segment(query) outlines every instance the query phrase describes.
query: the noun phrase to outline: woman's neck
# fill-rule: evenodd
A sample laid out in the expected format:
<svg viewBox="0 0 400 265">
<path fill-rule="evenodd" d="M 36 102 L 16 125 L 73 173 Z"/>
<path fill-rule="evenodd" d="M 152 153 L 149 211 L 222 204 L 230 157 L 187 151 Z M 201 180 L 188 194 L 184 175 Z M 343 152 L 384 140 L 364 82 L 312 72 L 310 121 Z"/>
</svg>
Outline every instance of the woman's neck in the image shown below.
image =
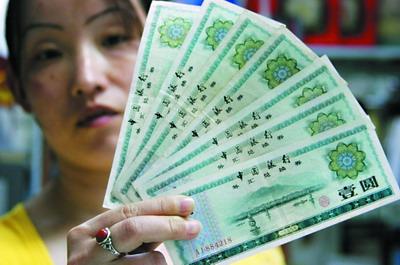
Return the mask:
<svg viewBox="0 0 400 265">
<path fill-rule="evenodd" d="M 92 218 L 105 210 L 102 205 L 109 172 L 103 171 L 86 170 L 81 168 L 65 166 L 61 163 L 60 168 L 61 175 L 46 186 L 37 196 L 26 203 L 27 212 L 40 235 L 48 248 L 49 253 L 56 265 L 61 264 L 66 264 L 66 234 L 72 228 Z"/>
<path fill-rule="evenodd" d="M 91 218 L 96 215 L 105 210 L 102 205 L 108 178 L 108 172 L 102 171 L 87 170 L 82 168 L 66 166 L 61 163 L 60 168 L 61 176 L 54 180 L 46 186 L 38 196 L 27 203 L 28 212 L 39 230 L 46 230 L 43 234 L 47 233 L 49 229 L 53 230 L 63 230 L 68 229 Z"/>
<path fill-rule="evenodd" d="M 102 206 L 109 174 L 109 170 L 93 170 L 79 167 L 60 165 L 61 177 L 58 186 L 59 191 L 62 195 L 62 199 L 67 207 L 72 206 L 71 211 L 74 212 L 90 214 L 92 216 L 96 215 L 104 210 Z"/>
</svg>

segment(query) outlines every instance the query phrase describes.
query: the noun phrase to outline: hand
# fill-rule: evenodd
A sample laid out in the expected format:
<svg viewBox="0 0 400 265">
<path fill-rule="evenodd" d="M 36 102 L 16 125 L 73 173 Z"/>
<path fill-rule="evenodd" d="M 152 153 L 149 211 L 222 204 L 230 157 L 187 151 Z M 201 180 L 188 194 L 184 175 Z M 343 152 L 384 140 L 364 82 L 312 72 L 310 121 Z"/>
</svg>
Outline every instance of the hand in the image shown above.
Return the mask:
<svg viewBox="0 0 400 265">
<path fill-rule="evenodd" d="M 153 250 L 162 242 L 168 240 L 183 240 L 192 239 L 197 236 L 201 229 L 200 222 L 186 219 L 193 211 L 194 207 L 194 203 L 191 198 L 182 196 L 173 196 L 154 199 L 133 204 L 126 205 L 117 209 L 109 210 L 70 230 L 67 237 L 68 251 L 68 265 L 113 264 L 145 265 L 149 264 L 153 265 L 166 264 L 165 258 L 161 253 Z M 133 255 L 129 255 L 118 258 L 97 244 L 95 237 L 96 233 L 101 229 L 107 227 L 110 229 L 113 244 L 116 250 L 122 253 L 136 253 Z"/>
</svg>

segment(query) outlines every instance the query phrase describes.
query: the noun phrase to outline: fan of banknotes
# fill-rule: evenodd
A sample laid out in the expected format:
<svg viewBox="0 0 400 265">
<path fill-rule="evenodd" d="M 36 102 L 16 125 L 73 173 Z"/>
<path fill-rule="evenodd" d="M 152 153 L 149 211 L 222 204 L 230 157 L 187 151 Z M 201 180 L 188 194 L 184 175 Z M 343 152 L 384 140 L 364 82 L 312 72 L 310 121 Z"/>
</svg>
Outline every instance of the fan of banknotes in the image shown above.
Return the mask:
<svg viewBox="0 0 400 265">
<path fill-rule="evenodd" d="M 231 261 L 292 240 L 399 199 L 399 189 L 375 133 L 373 125 L 327 57 L 319 57 L 295 36 L 282 24 L 221 0 L 206 0 L 201 7 L 157 1 L 153 1 L 149 12 L 139 50 L 130 92 L 104 203 L 108 208 L 157 196 L 184 194 L 192 197 L 197 204 L 193 217 L 203 223 L 202 233 L 195 240 L 167 242 L 167 247 L 175 264 L 211 264 Z"/>
</svg>

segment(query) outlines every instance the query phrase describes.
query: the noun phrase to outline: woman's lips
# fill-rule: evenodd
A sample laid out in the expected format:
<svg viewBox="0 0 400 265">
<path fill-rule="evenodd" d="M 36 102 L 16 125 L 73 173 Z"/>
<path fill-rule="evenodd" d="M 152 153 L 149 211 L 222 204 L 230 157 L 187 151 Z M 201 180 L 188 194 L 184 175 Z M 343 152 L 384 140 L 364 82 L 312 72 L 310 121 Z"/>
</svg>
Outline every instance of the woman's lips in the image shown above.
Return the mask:
<svg viewBox="0 0 400 265">
<path fill-rule="evenodd" d="M 115 111 L 108 108 L 102 107 L 94 107 L 96 108 L 91 108 L 86 111 L 85 114 L 83 114 L 81 119 L 77 122 L 77 127 L 80 128 L 97 128 L 106 126 L 110 123 L 117 117 L 119 113 Z"/>
<path fill-rule="evenodd" d="M 97 128 L 102 127 L 107 125 L 114 119 L 115 115 L 103 115 L 105 116 L 100 116 L 94 119 L 87 123 L 87 127 L 93 128 Z"/>
</svg>

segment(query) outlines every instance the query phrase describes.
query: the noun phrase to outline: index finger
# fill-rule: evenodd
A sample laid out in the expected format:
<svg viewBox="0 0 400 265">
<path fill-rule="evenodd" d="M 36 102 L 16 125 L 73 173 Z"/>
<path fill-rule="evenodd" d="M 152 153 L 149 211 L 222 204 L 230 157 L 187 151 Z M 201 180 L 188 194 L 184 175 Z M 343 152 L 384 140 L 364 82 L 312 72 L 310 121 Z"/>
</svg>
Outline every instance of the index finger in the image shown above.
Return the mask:
<svg viewBox="0 0 400 265">
<path fill-rule="evenodd" d="M 99 229 L 112 226 L 112 225 L 130 217 L 146 215 L 151 215 L 180 216 L 185 217 L 191 214 L 194 208 L 194 201 L 192 198 L 185 196 L 179 195 L 177 196 L 159 197 L 153 199 L 125 205 L 115 209 L 109 210 L 89 220 L 83 224 L 89 228 L 89 232 L 91 236 L 95 235 Z"/>
</svg>

